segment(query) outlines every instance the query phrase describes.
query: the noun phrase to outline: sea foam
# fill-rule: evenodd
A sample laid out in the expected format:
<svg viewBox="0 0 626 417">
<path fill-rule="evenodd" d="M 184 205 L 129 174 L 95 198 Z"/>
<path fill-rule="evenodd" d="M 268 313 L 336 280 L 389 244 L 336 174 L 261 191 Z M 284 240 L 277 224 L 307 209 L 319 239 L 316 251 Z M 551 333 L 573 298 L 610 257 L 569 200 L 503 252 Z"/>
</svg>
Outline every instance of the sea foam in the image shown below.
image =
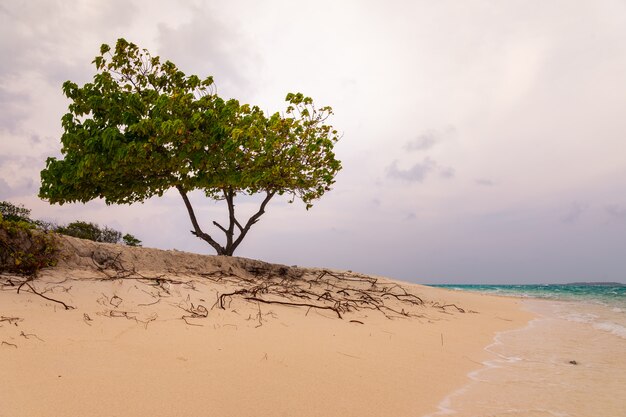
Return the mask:
<svg viewBox="0 0 626 417">
<path fill-rule="evenodd" d="M 620 325 L 615 323 L 609 322 L 602 322 L 593 324 L 593 327 L 597 329 L 609 332 L 621 338 L 626 339 L 626 327 Z"/>
</svg>

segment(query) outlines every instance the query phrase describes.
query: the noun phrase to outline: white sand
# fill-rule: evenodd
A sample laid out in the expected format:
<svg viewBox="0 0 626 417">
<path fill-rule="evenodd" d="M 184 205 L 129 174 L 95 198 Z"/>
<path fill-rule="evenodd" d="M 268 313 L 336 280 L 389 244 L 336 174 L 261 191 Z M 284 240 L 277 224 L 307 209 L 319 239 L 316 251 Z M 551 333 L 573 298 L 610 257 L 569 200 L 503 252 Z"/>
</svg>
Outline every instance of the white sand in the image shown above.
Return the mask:
<svg viewBox="0 0 626 417">
<path fill-rule="evenodd" d="M 435 410 L 443 397 L 466 383 L 468 371 L 479 368 L 488 355 L 484 350 L 497 332 L 525 326 L 531 315 L 520 310 L 518 300 L 455 292 L 403 283 L 398 283 L 423 300 L 423 305 L 408 305 L 386 296 L 386 305 L 398 311 L 405 310 L 411 317 L 388 313 L 389 318 L 377 310 L 343 311 L 341 320 L 333 310 L 258 303 L 238 296 L 225 299 L 225 310 L 217 306 L 218 295 L 251 285 L 239 279 L 258 280 L 251 271 L 265 270 L 275 277 L 285 273 L 283 268 L 249 260 L 101 244 L 67 238 L 61 265 L 42 272 L 31 284 L 36 291 L 75 308 L 65 310 L 62 304 L 44 299 L 23 286 L 19 294 L 9 283 L 19 284 L 23 278 L 1 277 L 0 306 L 0 417 L 31 416 L 209 416 L 419 416 Z M 376 288 L 391 288 L 395 281 L 379 278 Z M 327 275 L 326 287 L 338 291 L 331 283 L 346 284 Z M 137 279 L 140 275 L 177 281 L 173 282 Z M 307 270 L 304 277 L 320 276 L 321 270 Z M 452 303 L 466 311 L 462 313 L 452 306 L 443 309 L 436 306 Z M 341 277 L 361 279 L 358 274 L 336 273 Z M 259 294 L 260 299 L 281 300 L 270 294 Z M 125 279 L 107 278 L 127 274 L 131 269 L 134 273 Z M 362 282 L 347 282 L 353 287 L 367 288 Z"/>
</svg>

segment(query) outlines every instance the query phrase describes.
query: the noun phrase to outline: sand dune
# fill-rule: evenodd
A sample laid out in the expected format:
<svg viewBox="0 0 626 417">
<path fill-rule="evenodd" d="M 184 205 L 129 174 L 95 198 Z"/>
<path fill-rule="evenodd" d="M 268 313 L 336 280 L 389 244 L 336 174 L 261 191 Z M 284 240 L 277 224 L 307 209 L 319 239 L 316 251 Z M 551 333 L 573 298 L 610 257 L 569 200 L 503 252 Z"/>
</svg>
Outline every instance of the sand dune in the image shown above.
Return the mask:
<svg viewBox="0 0 626 417">
<path fill-rule="evenodd" d="M 488 357 L 483 348 L 491 342 L 496 332 L 523 326 L 531 316 L 520 310 L 518 300 L 447 291 L 350 272 L 289 267 L 241 258 L 231 258 L 103 244 L 63 237 L 63 258 L 57 267 L 42 271 L 35 280 L 25 283 L 23 277 L 0 275 L 0 352 L 1 364 L 0 417 L 31 416 L 382 416 L 418 416 L 434 411 L 441 398 L 466 382 L 466 374 Z"/>
</svg>

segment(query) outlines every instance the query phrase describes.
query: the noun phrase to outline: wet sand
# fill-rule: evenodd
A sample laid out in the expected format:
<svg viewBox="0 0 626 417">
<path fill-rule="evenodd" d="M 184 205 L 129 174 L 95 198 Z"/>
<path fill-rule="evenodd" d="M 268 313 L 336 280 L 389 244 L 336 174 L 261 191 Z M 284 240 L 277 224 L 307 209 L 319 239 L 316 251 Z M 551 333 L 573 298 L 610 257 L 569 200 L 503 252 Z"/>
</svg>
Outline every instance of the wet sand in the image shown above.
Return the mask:
<svg viewBox="0 0 626 417">
<path fill-rule="evenodd" d="M 483 368 L 470 372 L 467 384 L 449 395 L 439 405 L 440 410 L 427 416 L 479 417 L 483 416 L 498 417 L 521 416 L 528 417 L 620 417 L 626 415 L 626 398 L 623 393 L 626 386 L 626 315 L 623 309 L 595 303 L 556 301 L 529 299 L 522 302 L 524 309 L 535 314 L 536 318 L 523 328 L 500 333 L 492 344 L 485 349 L 493 356 L 485 362 Z"/>
</svg>

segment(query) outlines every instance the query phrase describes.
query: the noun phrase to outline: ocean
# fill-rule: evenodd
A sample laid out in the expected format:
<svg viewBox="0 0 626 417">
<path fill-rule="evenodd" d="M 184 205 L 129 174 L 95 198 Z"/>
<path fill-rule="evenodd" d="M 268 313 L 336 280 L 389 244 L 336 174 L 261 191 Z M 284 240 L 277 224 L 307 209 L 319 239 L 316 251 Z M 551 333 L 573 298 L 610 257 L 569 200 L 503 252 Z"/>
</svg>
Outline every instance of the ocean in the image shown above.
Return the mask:
<svg viewBox="0 0 626 417">
<path fill-rule="evenodd" d="M 604 285 L 573 284 L 569 285 L 435 285 L 444 288 L 523 298 L 522 307 L 536 315 L 525 328 L 499 333 L 492 344 L 485 348 L 491 358 L 482 363 L 482 367 L 468 374 L 468 384 L 447 396 L 439 405 L 439 410 L 427 416 L 486 417 L 626 417 L 626 285 L 608 283 Z"/>
</svg>

